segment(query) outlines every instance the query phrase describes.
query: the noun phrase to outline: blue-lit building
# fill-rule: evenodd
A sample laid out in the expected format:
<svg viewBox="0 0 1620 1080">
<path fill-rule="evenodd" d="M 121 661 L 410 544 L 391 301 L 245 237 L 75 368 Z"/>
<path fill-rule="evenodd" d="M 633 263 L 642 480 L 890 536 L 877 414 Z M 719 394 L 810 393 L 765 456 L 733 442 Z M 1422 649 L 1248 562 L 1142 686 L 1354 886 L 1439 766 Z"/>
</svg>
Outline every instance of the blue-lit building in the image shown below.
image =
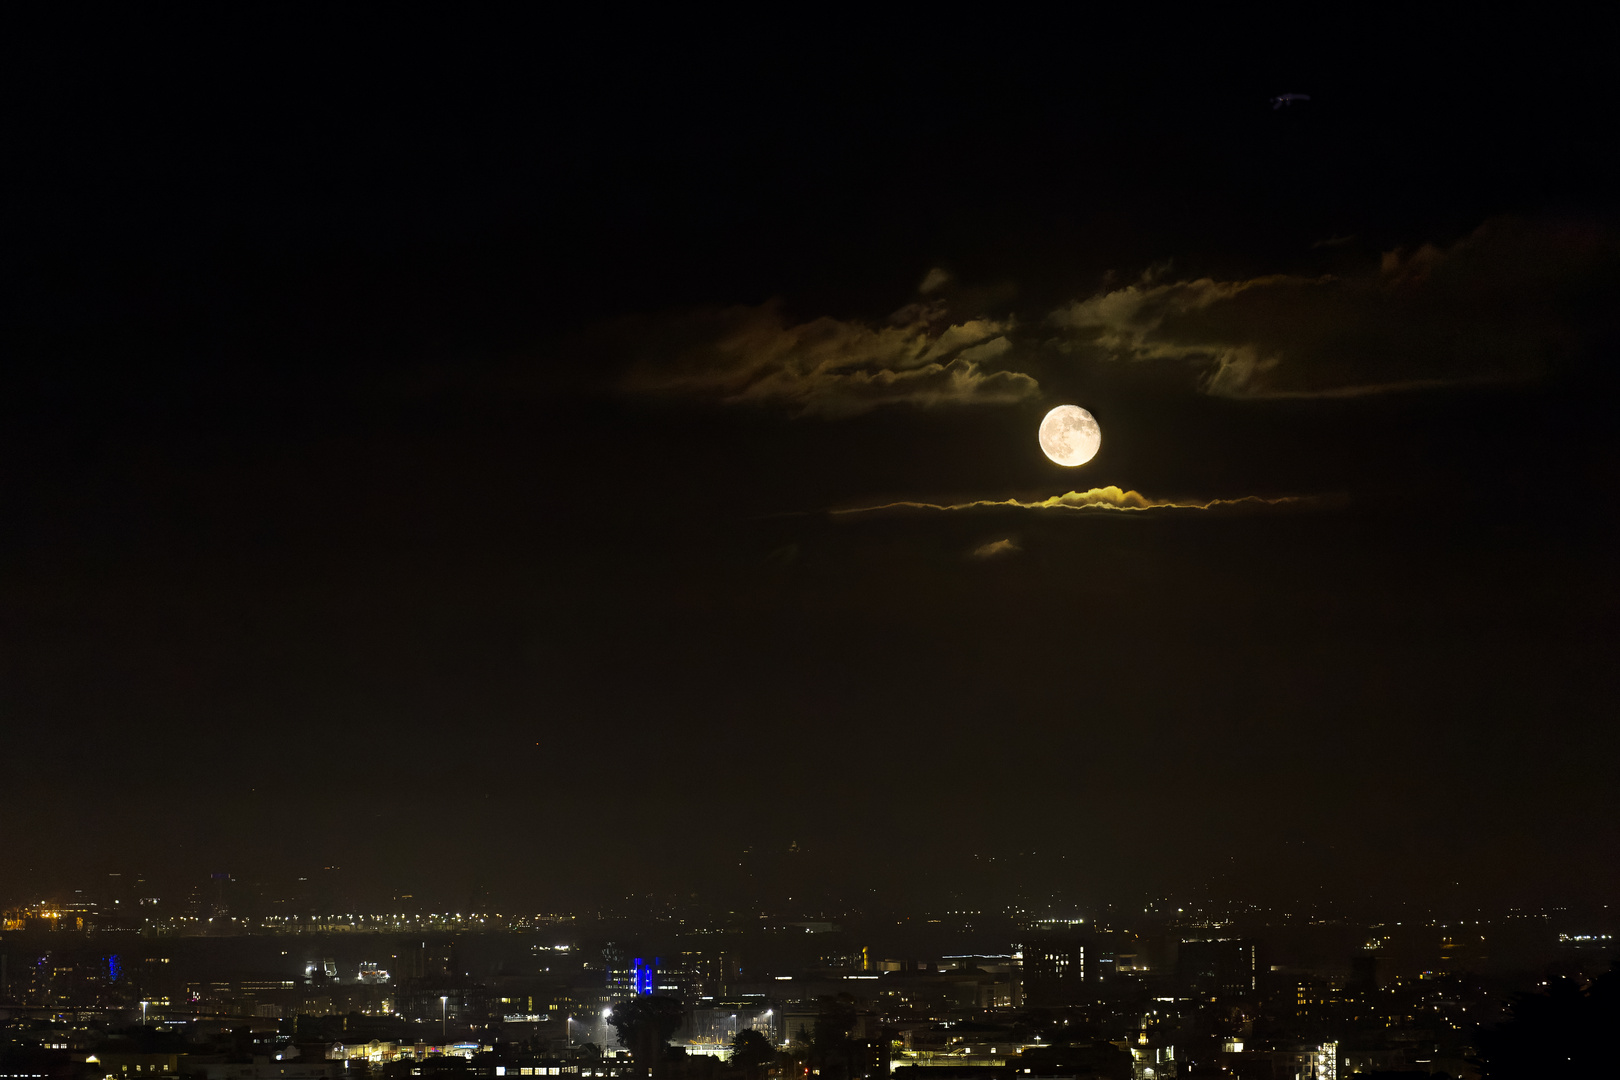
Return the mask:
<svg viewBox="0 0 1620 1080">
<path fill-rule="evenodd" d="M 614 943 L 609 943 L 603 950 L 606 972 L 606 987 L 610 995 L 618 999 L 646 995 L 658 995 L 686 1000 L 689 980 L 680 968 L 668 966 L 661 957 L 631 956 L 628 951 Z"/>
</svg>

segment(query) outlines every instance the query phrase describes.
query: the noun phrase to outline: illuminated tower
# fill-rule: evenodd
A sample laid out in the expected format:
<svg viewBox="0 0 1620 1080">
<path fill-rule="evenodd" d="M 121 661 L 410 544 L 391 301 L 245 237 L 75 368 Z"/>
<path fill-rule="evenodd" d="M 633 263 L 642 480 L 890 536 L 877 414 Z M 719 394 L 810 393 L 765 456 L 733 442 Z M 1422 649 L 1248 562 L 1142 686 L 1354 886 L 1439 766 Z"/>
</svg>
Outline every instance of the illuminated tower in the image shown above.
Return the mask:
<svg viewBox="0 0 1620 1080">
<path fill-rule="evenodd" d="M 1315 1067 L 1314 1080 L 1337 1080 L 1338 1043 L 1335 1041 L 1322 1044 L 1317 1048 Z"/>
</svg>

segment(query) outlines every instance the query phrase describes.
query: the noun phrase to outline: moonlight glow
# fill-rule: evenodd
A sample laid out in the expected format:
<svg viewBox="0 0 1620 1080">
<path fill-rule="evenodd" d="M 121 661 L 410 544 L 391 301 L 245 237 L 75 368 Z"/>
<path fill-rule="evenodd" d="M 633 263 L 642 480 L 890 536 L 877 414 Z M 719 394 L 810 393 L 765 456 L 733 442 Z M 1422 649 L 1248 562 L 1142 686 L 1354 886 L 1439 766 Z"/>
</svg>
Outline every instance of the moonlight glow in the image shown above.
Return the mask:
<svg viewBox="0 0 1620 1080">
<path fill-rule="evenodd" d="M 1051 410 L 1044 418 L 1039 429 L 1039 441 L 1042 449 L 1052 461 L 1065 466 L 1077 466 L 1085 464 L 1095 456 L 1101 444 L 1100 426 L 1086 409 L 1071 405 L 1061 405 Z"/>
</svg>

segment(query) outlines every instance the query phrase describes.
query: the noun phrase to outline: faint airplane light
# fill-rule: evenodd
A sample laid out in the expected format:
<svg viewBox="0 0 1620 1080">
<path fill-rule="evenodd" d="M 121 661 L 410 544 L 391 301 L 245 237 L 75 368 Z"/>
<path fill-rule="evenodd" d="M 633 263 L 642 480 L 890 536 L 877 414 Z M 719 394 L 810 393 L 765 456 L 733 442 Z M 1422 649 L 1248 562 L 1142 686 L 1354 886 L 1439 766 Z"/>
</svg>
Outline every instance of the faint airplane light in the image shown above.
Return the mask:
<svg viewBox="0 0 1620 1080">
<path fill-rule="evenodd" d="M 1309 95 L 1297 93 L 1286 93 L 1269 98 L 1274 111 L 1296 102 L 1307 102 L 1311 100 Z"/>
</svg>

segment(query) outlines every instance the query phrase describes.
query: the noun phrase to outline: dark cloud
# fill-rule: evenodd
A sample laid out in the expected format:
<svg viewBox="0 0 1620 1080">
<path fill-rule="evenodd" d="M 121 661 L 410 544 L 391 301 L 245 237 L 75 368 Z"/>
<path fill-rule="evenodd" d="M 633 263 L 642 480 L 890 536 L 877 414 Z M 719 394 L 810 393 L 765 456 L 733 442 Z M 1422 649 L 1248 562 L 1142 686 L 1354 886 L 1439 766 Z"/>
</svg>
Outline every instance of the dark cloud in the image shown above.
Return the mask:
<svg viewBox="0 0 1620 1080">
<path fill-rule="evenodd" d="M 825 317 L 794 325 L 785 318 L 777 302 L 752 307 L 742 306 L 691 313 L 663 321 L 646 320 L 629 331 L 627 345 L 634 359 L 622 386 L 632 393 L 680 395 L 732 404 L 787 405 L 804 414 L 829 416 L 852 415 L 886 405 L 941 406 L 1012 404 L 1035 396 L 1040 388 L 1032 376 L 1001 367 L 1012 350 L 1012 321 L 982 317 L 948 324 L 935 305 L 912 305 L 882 326 Z"/>
<path fill-rule="evenodd" d="M 1178 360 L 1199 366 L 1202 389 L 1211 395 L 1240 398 L 1353 396 L 1444 385 L 1532 380 L 1577 357 L 1591 336 L 1590 298 L 1615 267 L 1616 244 L 1607 230 L 1594 226 L 1502 219 L 1488 222 L 1449 247 L 1428 244 L 1386 252 L 1349 273 L 1312 276 L 1280 274 L 1241 280 L 1167 280 L 1152 272 L 1137 283 L 1080 300 L 1051 313 L 1047 322 L 1061 331 L 1061 347 L 1077 356 L 1114 361 Z"/>
<path fill-rule="evenodd" d="M 824 317 L 794 323 L 776 302 L 627 320 L 610 331 L 616 362 L 629 364 L 621 386 L 632 393 L 680 396 L 723 403 L 786 406 L 804 415 L 847 416 L 886 406 L 1009 405 L 1039 397 L 1038 356 L 1052 344 L 1073 363 L 1171 362 L 1189 365 L 1203 394 L 1232 398 L 1354 397 L 1447 386 L 1531 381 L 1581 357 L 1599 330 L 1601 293 L 1620 265 L 1612 231 L 1600 224 L 1494 219 L 1449 245 L 1425 244 L 1357 255 L 1353 236 L 1320 242 L 1345 269 L 1321 274 L 1277 273 L 1234 280 L 1172 276 L 1168 263 L 1153 267 L 1132 284 L 1099 292 L 1049 312 L 1040 325 L 1023 325 L 1011 314 L 957 318 L 951 312 L 1009 310 L 1013 290 L 970 293 L 938 266 L 925 273 L 917 299 L 882 323 Z"/>
</svg>

